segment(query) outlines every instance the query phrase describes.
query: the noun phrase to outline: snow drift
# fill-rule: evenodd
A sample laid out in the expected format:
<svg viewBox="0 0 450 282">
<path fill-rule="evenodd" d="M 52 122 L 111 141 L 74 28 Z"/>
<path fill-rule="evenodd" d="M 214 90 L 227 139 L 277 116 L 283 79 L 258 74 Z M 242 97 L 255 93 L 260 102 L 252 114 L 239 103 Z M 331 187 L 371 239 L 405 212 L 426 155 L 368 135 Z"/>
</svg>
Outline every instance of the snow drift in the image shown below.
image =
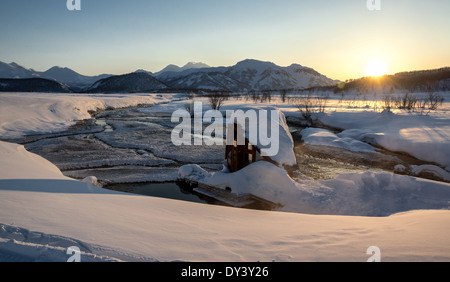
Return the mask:
<svg viewBox="0 0 450 282">
<path fill-rule="evenodd" d="M 400 115 L 385 111 L 380 113 L 366 111 L 360 112 L 340 112 L 336 111 L 319 117 L 320 121 L 331 126 L 345 130 L 339 136 L 353 138 L 374 145 L 380 146 L 391 151 L 407 153 L 419 159 L 435 163 L 445 167 L 450 167 L 450 148 L 449 144 L 450 136 L 450 128 L 447 118 L 415 115 Z"/>
<path fill-rule="evenodd" d="M 290 177 L 285 170 L 265 161 L 259 161 L 237 172 L 230 173 L 225 169 L 219 172 L 208 173 L 197 165 L 187 165 L 180 168 L 178 177 L 194 180 L 198 182 L 224 189 L 231 188 L 232 192 L 239 194 L 249 193 L 254 195 L 282 205 L 281 211 L 305 213 L 341 215 L 376 216 L 388 216 L 400 212 L 421 209 L 448 209 L 450 201 L 450 184 L 401 175 L 383 172 L 371 172 L 348 174 L 341 175 L 335 179 L 323 181 L 316 181 L 300 174 L 296 175 L 295 180 Z"/>
<path fill-rule="evenodd" d="M 79 247 L 81 261 L 241 261 L 356 261 L 363 262 L 367 260 L 366 250 L 371 246 L 378 246 L 381 250 L 381 261 L 450 261 L 450 239 L 448 232 L 450 212 L 442 210 L 408 212 L 387 217 L 372 217 L 315 215 L 281 212 L 270 212 L 214 206 L 114 192 L 66 178 L 45 160 L 23 150 L 22 146 L 1 142 L 0 153 L 0 261 L 66 261 L 72 256 L 67 254 L 68 247 Z M 21 174 L 21 179 L 11 179 L 5 171 L 6 167 Z M 29 160 L 35 162 L 34 171 L 22 169 Z M 268 167 L 277 176 L 281 175 L 276 166 Z M 47 179 L 33 180 L 39 172 Z M 288 184 L 293 182 L 286 178 L 280 184 Z M 11 164 L 10 159 L 22 160 Z"/>
<path fill-rule="evenodd" d="M 10 139 L 17 138 L 26 134 L 38 134 L 62 131 L 67 129 L 78 121 L 91 118 L 91 112 L 113 108 L 136 106 L 140 104 L 156 104 L 170 101 L 174 96 L 171 94 L 165 94 L 164 96 L 156 94 L 112 94 L 108 95 L 66 94 L 60 95 L 56 94 L 34 93 L 4 93 L 0 95 L 0 134 L 3 139 Z"/>
</svg>

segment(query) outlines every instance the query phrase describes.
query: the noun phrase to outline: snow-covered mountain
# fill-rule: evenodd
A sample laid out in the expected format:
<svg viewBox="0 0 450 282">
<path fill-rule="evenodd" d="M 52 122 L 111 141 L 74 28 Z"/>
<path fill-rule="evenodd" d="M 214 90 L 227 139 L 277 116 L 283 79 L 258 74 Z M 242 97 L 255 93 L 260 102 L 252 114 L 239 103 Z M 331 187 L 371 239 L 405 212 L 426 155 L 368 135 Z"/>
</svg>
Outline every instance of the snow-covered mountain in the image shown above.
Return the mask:
<svg viewBox="0 0 450 282">
<path fill-rule="evenodd" d="M 165 84 L 152 76 L 144 72 L 136 72 L 117 76 L 112 76 L 98 81 L 93 84 L 87 91 L 93 93 L 132 93 L 147 92 L 156 91 L 168 88 Z"/>
<path fill-rule="evenodd" d="M 58 81 L 72 86 L 81 87 L 85 87 L 91 85 L 97 81 L 111 76 L 110 74 L 105 74 L 94 76 L 88 76 L 82 75 L 66 67 L 61 67 L 55 66 L 44 72 L 39 73 L 41 77 Z"/>
<path fill-rule="evenodd" d="M 106 78 L 112 75 L 105 74 L 94 76 L 88 76 L 82 75 L 68 68 L 55 66 L 43 72 L 38 71 L 21 66 L 14 62 L 9 64 L 0 61 L 0 78 L 11 79 L 41 78 L 53 80 L 57 81 L 61 83 L 69 85 L 72 87 L 80 87 L 78 88 L 86 87 L 91 85 L 95 82 L 101 79 Z"/>
<path fill-rule="evenodd" d="M 40 77 L 40 76 L 37 72 L 32 69 L 28 69 L 22 66 L 21 66 L 14 62 L 9 64 L 2 62 L 0 62 L 0 78 L 10 79 L 13 78 L 27 78 Z"/>
<path fill-rule="evenodd" d="M 188 63 L 182 67 L 176 66 L 178 65 L 171 64 L 166 67 L 160 71 L 154 74 L 156 76 L 162 75 L 163 73 L 172 72 L 178 73 L 186 70 L 193 69 L 198 69 L 207 68 L 211 67 L 206 64 L 199 62 L 190 62 Z"/>
<path fill-rule="evenodd" d="M 247 59 L 229 67 L 210 67 L 203 63 L 188 63 L 182 67 L 171 65 L 154 74 L 144 70 L 138 70 L 131 74 L 119 76 L 104 74 L 96 76 L 85 76 L 65 67 L 53 67 L 44 72 L 37 71 L 23 67 L 15 63 L 8 64 L 0 62 L 0 78 L 12 79 L 23 78 L 41 78 L 53 80 L 68 86 L 74 91 L 98 92 L 102 91 L 113 92 L 138 92 L 171 88 L 175 90 L 180 89 L 229 91 L 250 91 L 296 89 L 305 89 L 313 87 L 332 86 L 336 85 L 337 81 L 331 79 L 310 68 L 296 64 L 286 67 L 279 66 L 273 63 Z M 104 80 L 111 77 L 111 80 Z"/>
<path fill-rule="evenodd" d="M 146 73 L 150 75 L 153 75 L 153 73 L 149 71 L 143 69 L 139 69 L 134 72 L 135 73 Z"/>
<path fill-rule="evenodd" d="M 288 67 L 281 67 L 273 63 L 254 60 L 244 60 L 231 67 L 218 67 L 194 69 L 194 68 L 176 72 L 170 71 L 155 74 L 156 78 L 164 82 L 172 88 L 186 88 L 216 90 L 237 91 L 252 91 L 290 89 L 304 89 L 313 87 L 328 86 L 333 86 L 337 84 L 337 81 L 331 79 L 310 68 L 295 64 Z"/>
</svg>

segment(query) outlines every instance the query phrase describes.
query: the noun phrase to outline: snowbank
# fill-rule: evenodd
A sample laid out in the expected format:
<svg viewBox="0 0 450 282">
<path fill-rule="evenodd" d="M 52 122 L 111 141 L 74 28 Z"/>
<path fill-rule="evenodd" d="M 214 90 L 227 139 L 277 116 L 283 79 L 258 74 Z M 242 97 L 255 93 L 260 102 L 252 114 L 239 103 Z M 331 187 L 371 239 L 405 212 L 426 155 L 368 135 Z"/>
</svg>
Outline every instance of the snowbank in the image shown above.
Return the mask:
<svg viewBox="0 0 450 282">
<path fill-rule="evenodd" d="M 436 179 L 441 181 L 450 182 L 450 173 L 447 171 L 437 166 L 433 165 L 411 165 L 406 167 L 403 165 L 399 164 L 394 167 L 394 171 L 395 173 L 412 175 L 415 176 L 424 177 L 432 179 Z"/>
<path fill-rule="evenodd" d="M 11 139 L 20 137 L 26 134 L 50 133 L 64 130 L 75 124 L 78 121 L 91 118 L 90 111 L 103 110 L 109 108 L 117 108 L 133 106 L 141 104 L 153 104 L 167 102 L 173 99 L 173 94 L 167 94 L 162 95 L 154 94 L 116 94 L 57 94 L 35 93 L 0 93 L 0 136 L 4 139 Z"/>
<path fill-rule="evenodd" d="M 377 145 L 392 151 L 407 153 L 417 158 L 422 160 L 436 163 L 444 167 L 450 167 L 450 128 L 448 116 L 442 117 L 423 116 L 412 114 L 400 115 L 385 111 L 381 113 L 365 111 L 357 112 L 345 112 L 337 111 L 320 116 L 320 121 L 327 125 L 339 128 L 344 129 L 340 136 L 353 138 L 373 145 Z"/>
<path fill-rule="evenodd" d="M 368 144 L 349 137 L 340 137 L 339 133 L 338 135 L 337 135 L 328 130 L 324 129 L 314 128 L 308 128 L 301 131 L 302 138 L 306 144 L 317 145 L 337 147 L 348 150 L 360 152 L 368 152 L 372 153 L 376 152 L 374 147 Z"/>
<path fill-rule="evenodd" d="M 80 261 L 295 261 L 365 261 L 370 257 L 365 253 L 369 246 L 379 246 L 382 261 L 450 261 L 450 238 L 448 234 L 450 211 L 416 211 L 383 218 L 374 217 L 315 215 L 281 212 L 270 212 L 230 208 L 113 192 L 78 181 L 65 178 L 47 161 L 24 151 L 22 146 L 0 142 L 0 168 L 10 167 L 10 171 L 0 170 L 0 261 L 67 261 L 71 256 L 66 249 L 73 246 L 80 248 Z M 272 176 L 280 177 L 284 170 L 272 165 Z M 286 178 L 278 183 L 283 186 L 293 184 L 292 180 Z M 35 163 L 31 168 L 24 170 L 28 161 Z M 32 179 L 41 172 L 46 179 Z M 312 190 L 306 193 L 314 194 L 314 186 L 304 185 Z M 10 159 L 19 160 L 11 164 Z M 15 171 L 13 178 L 8 175 Z"/>
<path fill-rule="evenodd" d="M 366 249 L 372 245 L 381 248 L 381 261 L 450 261 L 450 221 L 448 184 L 387 173 L 367 173 L 343 175 L 333 180 L 317 181 L 298 175 L 293 179 L 282 169 L 268 163 L 258 162 L 234 174 L 217 173 L 213 175 L 201 171 L 196 167 L 184 167 L 180 172 L 220 185 L 230 187 L 236 192 L 251 192 L 284 204 L 286 210 L 295 212 L 270 212 L 229 208 L 114 192 L 65 177 L 50 163 L 15 144 L 0 142 L 0 261 L 66 261 L 70 256 L 65 252 L 70 245 L 81 249 L 81 261 L 361 261 L 367 261 Z M 18 136 L 25 133 L 55 131 L 68 126 L 75 120 L 83 119 L 88 110 L 96 110 L 97 106 L 132 106 L 134 97 L 141 97 L 148 102 L 154 98 L 158 101 L 165 98 L 149 95 L 98 95 L 10 94 L 1 94 L 0 99 L 0 133 L 4 138 Z M 384 115 L 367 115 L 367 119 L 360 119 L 367 113 L 358 113 L 345 121 L 345 114 L 336 114 L 335 123 L 357 131 L 345 133 L 365 142 L 382 135 L 413 139 L 413 135 L 395 135 L 395 129 L 406 129 L 399 124 L 384 126 L 381 120 L 370 120 Z M 427 128 L 438 129 L 431 136 L 432 142 L 424 147 L 428 149 L 440 140 L 450 140 L 441 130 L 449 124 L 433 118 Z M 383 215 L 386 217 L 367 217 L 363 215 Z"/>
<path fill-rule="evenodd" d="M 29 153 L 23 146 L 11 143 L 3 142 L 0 141 L 0 164 L 0 180 L 5 179 L 50 179 L 65 180 L 70 179 L 63 175 L 59 169 L 54 165 L 38 155 Z"/>
<path fill-rule="evenodd" d="M 179 177 L 186 178 L 224 189 L 231 188 L 233 193 L 242 194 L 249 193 L 282 205 L 281 211 L 305 213 L 341 215 L 376 216 L 388 216 L 400 212 L 422 209 L 448 209 L 450 201 L 450 184 L 382 172 L 370 172 L 339 175 L 336 179 L 324 181 L 317 181 L 298 174 L 296 181 L 287 175 L 286 171 L 267 162 L 261 161 L 252 164 L 242 170 L 232 173 L 224 171 L 212 173 L 208 173 L 197 165 L 187 165 L 180 168 Z"/>
<path fill-rule="evenodd" d="M 294 146 L 294 142 L 287 124 L 285 116 L 280 109 L 273 107 L 253 105 L 255 106 L 237 107 L 233 109 L 236 115 L 236 119 L 227 121 L 227 124 L 234 123 L 238 124 L 244 131 L 245 137 L 250 140 L 250 143 L 257 146 L 261 151 L 261 153 L 269 157 L 280 165 L 292 166 L 296 164 L 296 158 L 293 150 Z M 254 110 L 256 114 L 256 120 L 251 120 L 245 119 L 246 113 Z M 266 126 L 266 128 L 262 127 L 262 123 Z M 261 113 L 266 113 L 266 115 L 261 115 Z M 265 118 L 265 120 L 261 120 L 261 118 Z M 277 146 L 273 145 L 277 142 Z"/>
</svg>

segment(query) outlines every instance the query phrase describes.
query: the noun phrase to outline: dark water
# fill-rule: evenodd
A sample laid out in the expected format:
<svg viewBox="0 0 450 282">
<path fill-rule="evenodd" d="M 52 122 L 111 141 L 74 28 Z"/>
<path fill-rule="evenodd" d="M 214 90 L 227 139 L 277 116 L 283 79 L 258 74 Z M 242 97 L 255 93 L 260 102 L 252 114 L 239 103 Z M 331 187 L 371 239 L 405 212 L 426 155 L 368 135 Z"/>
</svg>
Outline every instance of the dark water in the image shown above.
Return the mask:
<svg viewBox="0 0 450 282">
<path fill-rule="evenodd" d="M 163 183 L 148 183 L 114 184 L 104 187 L 111 190 L 117 191 L 140 195 L 155 197 L 186 201 L 198 203 L 209 204 L 217 204 L 221 205 L 221 203 L 213 199 L 200 195 L 196 194 L 191 190 L 189 190 L 180 186 L 174 182 L 167 182 Z"/>
</svg>

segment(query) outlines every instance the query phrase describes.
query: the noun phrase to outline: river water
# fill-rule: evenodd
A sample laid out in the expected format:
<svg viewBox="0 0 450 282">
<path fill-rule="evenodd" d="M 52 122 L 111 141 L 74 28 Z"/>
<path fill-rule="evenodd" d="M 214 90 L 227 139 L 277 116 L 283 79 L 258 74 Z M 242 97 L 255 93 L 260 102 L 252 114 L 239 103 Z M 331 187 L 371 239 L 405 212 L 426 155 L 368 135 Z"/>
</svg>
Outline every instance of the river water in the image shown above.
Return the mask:
<svg viewBox="0 0 450 282">
<path fill-rule="evenodd" d="M 94 118 L 80 122 L 65 132 L 29 136 L 16 140 L 7 140 L 25 145 L 27 150 L 42 156 L 52 162 L 67 176 L 79 179 L 94 175 L 105 188 L 136 194 L 209 204 L 220 204 L 216 201 L 196 195 L 176 184 L 178 168 L 185 164 L 197 164 L 209 171 L 217 171 L 223 168 L 225 146 L 174 146 L 171 141 L 171 132 L 176 124 L 171 122 L 171 112 L 181 104 L 169 104 L 147 107 L 110 110 L 98 113 Z M 361 172 L 369 170 L 376 171 L 392 171 L 395 164 L 415 164 L 421 162 L 412 158 L 383 151 L 379 153 L 359 153 L 336 148 L 303 144 L 300 133 L 302 127 L 301 123 L 288 119 L 294 141 L 299 173 L 318 180 L 331 179 L 343 173 Z"/>
</svg>

